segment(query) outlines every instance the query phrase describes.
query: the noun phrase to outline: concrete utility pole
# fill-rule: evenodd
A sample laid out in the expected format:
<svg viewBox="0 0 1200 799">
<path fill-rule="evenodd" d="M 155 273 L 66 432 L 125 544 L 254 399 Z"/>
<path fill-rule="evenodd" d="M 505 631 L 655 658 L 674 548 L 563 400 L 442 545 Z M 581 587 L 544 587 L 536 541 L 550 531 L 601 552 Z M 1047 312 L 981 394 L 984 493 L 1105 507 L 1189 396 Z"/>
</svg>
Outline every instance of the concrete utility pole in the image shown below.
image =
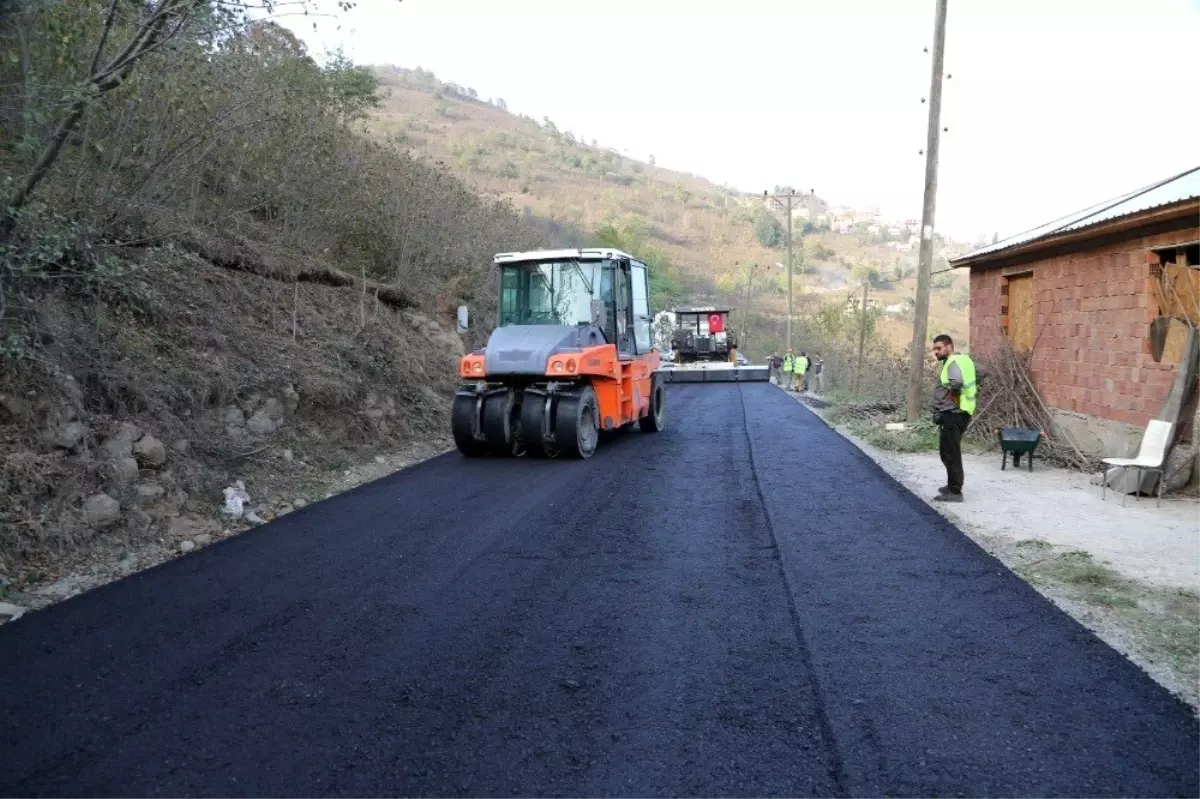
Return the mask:
<svg viewBox="0 0 1200 799">
<path fill-rule="evenodd" d="M 793 282 L 792 275 L 794 266 L 793 261 L 792 212 L 795 202 L 803 199 L 803 195 L 797 196 L 793 188 L 788 193 L 773 195 L 764 190 L 763 195 L 764 199 L 769 198 L 785 210 L 787 225 L 786 229 L 787 259 L 787 300 L 786 349 L 791 349 L 792 345 L 793 295 Z"/>
<path fill-rule="evenodd" d="M 907 401 L 907 418 L 910 423 L 916 422 L 921 416 L 922 387 L 928 319 L 937 181 L 940 121 L 947 0 L 936 0 L 936 6 L 927 138 L 925 182 L 913 333 Z"/>
<path fill-rule="evenodd" d="M 860 326 L 860 332 L 857 361 L 855 380 L 855 390 L 859 389 L 863 365 L 864 354 L 867 323 L 867 314 L 869 281 L 864 280 L 862 288 L 862 296 Z"/>
</svg>

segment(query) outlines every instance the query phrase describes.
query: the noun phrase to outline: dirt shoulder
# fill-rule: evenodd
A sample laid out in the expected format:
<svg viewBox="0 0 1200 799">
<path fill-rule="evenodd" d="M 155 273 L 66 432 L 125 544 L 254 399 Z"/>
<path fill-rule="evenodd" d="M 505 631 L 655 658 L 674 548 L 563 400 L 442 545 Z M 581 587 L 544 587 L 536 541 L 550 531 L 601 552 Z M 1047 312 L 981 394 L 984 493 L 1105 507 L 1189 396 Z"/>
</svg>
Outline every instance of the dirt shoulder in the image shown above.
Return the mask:
<svg viewBox="0 0 1200 799">
<path fill-rule="evenodd" d="M 1159 508 L 1152 499 L 1123 498 L 1110 492 L 1105 500 L 1089 475 L 1063 470 L 1035 460 L 1032 473 L 1024 467 L 1000 469 L 1000 454 L 964 454 L 966 502 L 949 506 L 930 501 L 944 480 L 944 470 L 936 452 L 888 452 L 869 443 L 843 425 L 831 423 L 827 410 L 808 405 L 814 412 L 900 482 L 1040 592 L 1146 671 L 1153 678 L 1200 712 L 1200 503 L 1195 496 L 1166 497 Z"/>
</svg>

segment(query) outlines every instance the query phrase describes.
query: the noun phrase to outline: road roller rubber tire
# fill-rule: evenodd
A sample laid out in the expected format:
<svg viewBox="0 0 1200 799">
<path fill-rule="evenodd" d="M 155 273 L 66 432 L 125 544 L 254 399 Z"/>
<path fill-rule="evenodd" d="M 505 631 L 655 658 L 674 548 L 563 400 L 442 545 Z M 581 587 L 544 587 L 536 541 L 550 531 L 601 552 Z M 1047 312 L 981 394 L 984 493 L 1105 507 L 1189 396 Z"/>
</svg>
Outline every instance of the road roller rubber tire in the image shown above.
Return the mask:
<svg viewBox="0 0 1200 799">
<path fill-rule="evenodd" d="M 597 398 L 591 386 L 586 386 L 576 395 L 560 397 L 555 409 L 556 425 L 556 439 L 564 456 L 584 459 L 590 458 L 594 453 L 598 444 L 600 430 Z"/>
<path fill-rule="evenodd" d="M 475 437 L 477 422 L 477 396 L 473 394 L 456 394 L 453 400 L 451 424 L 453 437 L 457 447 L 462 454 L 467 457 L 481 457 L 489 453 L 486 444 Z"/>
<path fill-rule="evenodd" d="M 647 415 L 639 418 L 639 427 L 644 432 L 658 432 L 665 428 L 665 416 L 666 408 L 665 404 L 666 394 L 665 381 L 660 374 L 655 373 L 652 378 L 650 402 L 650 407 Z"/>
<path fill-rule="evenodd" d="M 515 392 L 511 389 L 502 393 L 491 394 L 485 397 L 482 416 L 482 431 L 492 454 L 500 456 L 518 456 L 524 453 L 519 433 L 520 427 L 519 406 L 516 401 Z"/>
<path fill-rule="evenodd" d="M 551 428 L 551 413 L 553 413 L 553 401 L 541 392 L 526 391 L 521 404 L 521 426 L 520 435 L 525 452 L 532 457 L 555 458 L 559 453 L 557 444 L 549 440 Z"/>
</svg>

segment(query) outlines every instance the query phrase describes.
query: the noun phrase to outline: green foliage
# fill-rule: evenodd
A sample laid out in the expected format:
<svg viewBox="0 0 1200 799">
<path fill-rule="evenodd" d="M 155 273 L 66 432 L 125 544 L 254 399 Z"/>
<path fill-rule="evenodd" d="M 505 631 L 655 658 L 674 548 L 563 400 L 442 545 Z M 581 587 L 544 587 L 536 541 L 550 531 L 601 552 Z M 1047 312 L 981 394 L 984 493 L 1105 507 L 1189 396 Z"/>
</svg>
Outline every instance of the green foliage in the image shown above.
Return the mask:
<svg viewBox="0 0 1200 799">
<path fill-rule="evenodd" d="M 644 232 L 632 226 L 619 229 L 610 223 L 597 229 L 595 236 L 598 245 L 612 247 L 629 253 L 646 263 L 649 271 L 650 295 L 651 307 L 657 311 L 682 302 L 684 290 L 678 270 L 662 250 L 647 243 Z"/>
<path fill-rule="evenodd" d="M 752 218 L 756 237 L 762 246 L 770 248 L 778 247 L 783 243 L 784 235 L 783 227 L 776 217 L 764 207 L 755 207 Z"/>
<path fill-rule="evenodd" d="M 954 281 L 954 272 L 943 272 L 941 273 L 932 275 L 931 284 L 934 289 L 942 290 L 952 288 Z"/>
<path fill-rule="evenodd" d="M 865 281 L 874 284 L 878 283 L 881 277 L 881 272 L 878 265 L 869 263 L 860 263 L 851 268 L 851 273 L 855 280 L 860 282 Z"/>
</svg>

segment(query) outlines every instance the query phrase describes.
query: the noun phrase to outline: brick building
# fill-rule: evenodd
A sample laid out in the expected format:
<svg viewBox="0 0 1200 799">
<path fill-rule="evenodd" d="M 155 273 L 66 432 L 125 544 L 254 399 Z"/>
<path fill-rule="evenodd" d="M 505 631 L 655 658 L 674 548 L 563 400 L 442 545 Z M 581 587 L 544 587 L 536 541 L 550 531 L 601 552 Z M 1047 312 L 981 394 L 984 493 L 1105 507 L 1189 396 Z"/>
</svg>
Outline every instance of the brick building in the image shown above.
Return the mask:
<svg viewBox="0 0 1200 799">
<path fill-rule="evenodd" d="M 1017 350 L 1032 351 L 1032 374 L 1043 399 L 1083 447 L 1097 453 L 1122 454 L 1136 448 L 1142 429 L 1159 413 L 1186 359 L 1189 328 L 1200 323 L 1200 167 L 951 260 L 952 267 L 970 269 L 970 338 L 972 352 L 983 355 L 1007 337 Z M 1190 437 L 1191 417 L 1185 416 Z"/>
</svg>

